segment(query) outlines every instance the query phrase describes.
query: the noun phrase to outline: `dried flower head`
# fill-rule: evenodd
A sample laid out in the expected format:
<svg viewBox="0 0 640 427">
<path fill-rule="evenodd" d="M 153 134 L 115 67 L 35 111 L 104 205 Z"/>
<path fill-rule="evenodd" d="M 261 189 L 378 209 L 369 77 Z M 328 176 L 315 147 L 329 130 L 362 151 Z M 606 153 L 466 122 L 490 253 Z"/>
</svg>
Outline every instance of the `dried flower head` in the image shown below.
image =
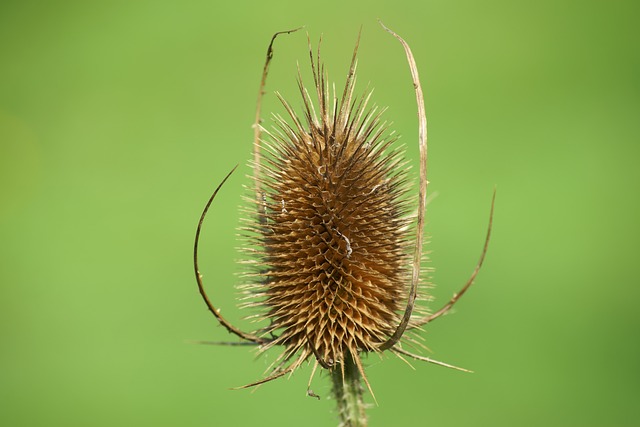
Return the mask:
<svg viewBox="0 0 640 427">
<path fill-rule="evenodd" d="M 401 347 L 400 339 L 417 342 L 405 332 L 422 326 L 445 313 L 471 285 L 484 259 L 489 233 L 480 260 L 468 283 L 441 309 L 430 315 L 415 304 L 421 281 L 424 217 L 426 198 L 426 122 L 422 92 L 413 55 L 404 40 L 389 30 L 405 48 L 413 78 L 419 112 L 420 183 L 417 214 L 413 214 L 403 151 L 394 145 L 396 139 L 382 119 L 383 109 L 370 105 L 371 92 L 355 96 L 357 43 L 344 87 L 340 94 L 330 89 L 327 75 L 319 54 L 310 53 L 313 88 L 308 91 L 298 70 L 298 84 L 304 107 L 302 113 L 296 113 L 290 104 L 278 94 L 288 117 L 275 116 L 275 126 L 269 131 L 260 126 L 261 100 L 276 34 L 269 45 L 259 97 L 254 140 L 254 192 L 249 199 L 249 218 L 242 230 L 248 241 L 244 250 L 249 256 L 244 291 L 249 297 L 244 306 L 259 311 L 253 317 L 261 326 L 252 333 L 243 332 L 229 323 L 210 302 L 204 290 L 197 264 L 197 240 L 204 215 L 223 182 L 209 201 L 198 227 L 195 251 L 196 274 L 201 293 L 211 311 L 228 330 L 243 339 L 258 344 L 261 352 L 279 345 L 285 347 L 266 377 L 247 386 L 260 384 L 292 372 L 309 359 L 315 360 L 313 373 L 319 365 L 344 379 L 350 375 L 361 376 L 368 386 L 361 358 L 363 353 L 380 353 L 386 350 L 450 367 L 454 366 L 411 353 Z"/>
</svg>

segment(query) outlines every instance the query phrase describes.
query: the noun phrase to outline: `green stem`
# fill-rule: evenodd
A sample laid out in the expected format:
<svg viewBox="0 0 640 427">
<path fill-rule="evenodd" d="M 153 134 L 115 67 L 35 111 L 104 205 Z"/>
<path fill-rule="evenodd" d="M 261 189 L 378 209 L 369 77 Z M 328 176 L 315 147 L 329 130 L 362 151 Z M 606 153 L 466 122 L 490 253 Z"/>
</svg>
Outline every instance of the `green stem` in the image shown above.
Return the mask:
<svg viewBox="0 0 640 427">
<path fill-rule="evenodd" d="M 344 373 L 339 365 L 334 367 L 331 371 L 331 375 L 333 387 L 333 395 L 336 400 L 341 421 L 340 427 L 367 427 L 367 420 L 363 398 L 363 390 L 361 376 L 357 366 L 350 354 L 346 354 L 344 364 Z"/>
</svg>

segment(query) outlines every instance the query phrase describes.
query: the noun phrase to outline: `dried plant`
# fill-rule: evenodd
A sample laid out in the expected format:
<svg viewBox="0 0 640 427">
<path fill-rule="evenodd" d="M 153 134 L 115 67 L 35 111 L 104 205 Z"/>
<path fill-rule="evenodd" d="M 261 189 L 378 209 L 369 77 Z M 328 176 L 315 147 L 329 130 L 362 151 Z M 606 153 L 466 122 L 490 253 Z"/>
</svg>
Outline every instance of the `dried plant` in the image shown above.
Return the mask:
<svg viewBox="0 0 640 427">
<path fill-rule="evenodd" d="M 289 118 L 275 116 L 275 127 L 268 131 L 261 126 L 261 104 L 276 37 L 291 30 L 274 35 L 268 48 L 257 105 L 254 141 L 253 175 L 255 187 L 249 200 L 249 217 L 242 231 L 247 240 L 246 283 L 242 288 L 247 297 L 244 306 L 258 312 L 252 318 L 261 325 L 253 332 L 241 331 L 226 320 L 210 301 L 204 289 L 197 262 L 198 242 L 202 223 L 209 207 L 233 169 L 218 187 L 208 202 L 198 225 L 194 250 L 194 263 L 199 289 L 209 309 L 223 326 L 243 340 L 256 344 L 260 353 L 281 345 L 284 349 L 271 367 L 268 376 L 243 387 L 252 387 L 291 373 L 311 358 L 314 363 L 307 393 L 318 398 L 309 386 L 318 366 L 329 371 L 343 425 L 366 425 L 361 382 L 373 393 L 364 371 L 361 355 L 386 351 L 456 369 L 463 369 L 407 351 L 401 342 L 421 346 L 417 336 L 411 333 L 447 312 L 472 284 L 484 260 L 490 236 L 493 211 L 493 198 L 487 235 L 480 260 L 467 283 L 443 308 L 431 314 L 416 303 L 419 290 L 427 285 L 421 270 L 427 185 L 427 130 L 422 89 L 413 55 L 405 40 L 384 26 L 404 47 L 411 71 L 418 106 L 419 126 L 420 176 L 417 213 L 413 215 L 403 151 L 394 145 L 396 139 L 382 119 L 383 110 L 370 105 L 370 91 L 355 97 L 357 43 L 341 97 L 329 87 L 328 78 L 318 50 L 315 56 L 309 43 L 309 52 L 316 102 L 308 91 L 298 69 L 298 83 L 304 106 L 302 114 L 296 113 L 289 103 L 278 94 Z M 428 293 L 422 292 L 421 299 L 428 299 Z"/>
</svg>

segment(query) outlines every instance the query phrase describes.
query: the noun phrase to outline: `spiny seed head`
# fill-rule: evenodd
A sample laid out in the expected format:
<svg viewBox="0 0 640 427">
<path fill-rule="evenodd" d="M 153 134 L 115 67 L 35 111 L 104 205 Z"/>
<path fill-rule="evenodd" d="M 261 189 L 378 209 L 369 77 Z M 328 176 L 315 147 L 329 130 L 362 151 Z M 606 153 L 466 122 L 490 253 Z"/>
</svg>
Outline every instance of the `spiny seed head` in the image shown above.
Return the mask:
<svg viewBox="0 0 640 427">
<path fill-rule="evenodd" d="M 269 46 L 258 99 L 254 139 L 254 165 L 255 194 L 249 198 L 248 218 L 242 230 L 248 241 L 243 250 L 249 255 L 245 263 L 251 267 L 245 275 L 246 307 L 259 310 L 252 318 L 265 323 L 251 334 L 240 330 L 223 317 L 206 293 L 198 265 L 198 246 L 203 221 L 215 197 L 235 168 L 220 183 L 206 204 L 197 227 L 194 245 L 194 268 L 199 291 L 209 310 L 226 329 L 243 340 L 258 344 L 261 352 L 279 344 L 285 348 L 272 365 L 270 375 L 243 388 L 265 383 L 292 372 L 313 355 L 316 361 L 311 376 L 319 365 L 330 370 L 337 397 L 349 382 L 361 397 L 359 375 L 371 390 L 360 357 L 361 353 L 390 351 L 396 354 L 459 370 L 465 369 L 412 353 L 402 348 L 401 340 L 422 346 L 418 336 L 406 335 L 448 312 L 473 283 L 483 263 L 490 239 L 495 198 L 494 190 L 485 242 L 479 261 L 467 282 L 442 308 L 431 314 L 415 303 L 419 300 L 430 300 L 426 292 L 417 293 L 418 287 L 426 288 L 421 279 L 423 235 L 427 184 L 427 132 L 424 99 L 415 61 L 409 46 L 398 34 L 380 24 L 403 45 L 411 73 L 418 107 L 420 167 L 416 215 L 410 215 L 406 165 L 380 110 L 369 106 L 370 92 L 354 98 L 357 45 L 341 97 L 329 92 L 326 73 L 318 55 L 315 62 L 311 53 L 311 65 L 317 102 L 313 102 L 298 72 L 298 81 L 304 109 L 300 115 L 278 94 L 289 118 L 275 116 L 275 126 L 270 132 L 259 126 L 262 96 L 275 37 L 298 30 L 275 33 Z M 309 389 L 309 396 L 319 397 Z"/>
<path fill-rule="evenodd" d="M 277 344 L 286 347 L 280 359 L 283 364 L 297 355 L 295 365 L 314 355 L 324 367 L 330 367 L 362 352 L 374 352 L 394 332 L 400 321 L 411 279 L 411 251 L 414 237 L 410 225 L 415 218 L 409 215 L 406 178 L 407 169 L 400 150 L 394 147 L 395 138 L 381 118 L 382 110 L 369 105 L 370 92 L 354 98 L 356 53 L 340 99 L 329 91 L 326 74 L 318 58 L 318 65 L 311 61 L 317 99 L 316 107 L 298 74 L 298 81 L 304 108 L 300 115 L 278 94 L 289 118 L 275 116 L 275 125 L 262 142 L 265 150 L 261 165 L 255 165 L 257 195 L 250 198 L 252 215 L 244 230 L 251 243 L 248 247 L 252 269 L 243 288 L 250 296 L 250 302 L 244 305 L 262 310 L 258 318 L 269 324 L 256 331 L 256 336 L 275 337 L 261 347 L 263 351 Z"/>
<path fill-rule="evenodd" d="M 198 245 L 202 223 L 213 200 L 235 168 L 220 183 L 207 203 L 198 224 L 194 246 L 194 267 L 199 290 L 210 311 L 227 330 L 242 339 L 259 345 L 260 352 L 280 344 L 284 349 L 271 366 L 269 376 L 240 388 L 262 384 L 293 372 L 307 359 L 316 357 L 306 394 L 320 399 L 309 387 L 319 364 L 329 370 L 342 425 L 367 425 L 361 379 L 373 394 L 359 354 L 389 350 L 400 357 L 405 356 L 459 370 L 467 370 L 409 352 L 403 348 L 400 339 L 422 345 L 405 332 L 417 329 L 446 313 L 471 286 L 484 260 L 490 238 L 495 194 L 494 190 L 486 239 L 480 259 L 467 283 L 438 312 L 428 314 L 415 305 L 420 281 L 427 184 L 427 128 L 424 99 L 415 61 L 409 46 L 398 34 L 380 24 L 403 45 L 411 73 L 418 107 L 420 163 L 418 201 L 415 217 L 409 214 L 407 171 L 400 149 L 394 148 L 395 139 L 381 120 L 382 111 L 369 106 L 370 91 L 359 98 L 354 97 L 357 44 L 342 95 L 339 100 L 335 90 L 330 95 L 326 73 L 318 55 L 315 63 L 310 49 L 311 64 L 317 103 L 313 102 L 298 71 L 298 83 L 303 102 L 303 114 L 297 114 L 288 102 L 278 95 L 289 117 L 275 116 L 275 127 L 269 132 L 260 126 L 261 103 L 275 37 L 295 30 L 275 33 L 269 46 L 258 98 L 254 138 L 254 169 L 255 193 L 249 199 L 249 217 L 243 230 L 249 244 L 244 247 L 251 270 L 246 276 L 247 307 L 258 309 L 259 314 L 250 316 L 267 323 L 252 333 L 243 332 L 226 320 L 207 297 L 198 266 Z"/>
</svg>

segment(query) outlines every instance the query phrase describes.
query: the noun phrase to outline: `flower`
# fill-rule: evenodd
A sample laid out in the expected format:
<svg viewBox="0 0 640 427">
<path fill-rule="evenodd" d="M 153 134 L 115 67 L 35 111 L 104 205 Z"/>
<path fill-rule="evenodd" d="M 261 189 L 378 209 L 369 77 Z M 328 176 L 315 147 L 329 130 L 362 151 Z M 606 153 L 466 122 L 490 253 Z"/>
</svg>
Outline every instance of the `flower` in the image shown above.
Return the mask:
<svg viewBox="0 0 640 427">
<path fill-rule="evenodd" d="M 319 365 L 328 370 L 344 383 L 348 373 L 364 380 L 370 390 L 361 359 L 362 353 L 381 353 L 387 349 L 396 354 L 455 368 L 450 365 L 411 353 L 402 348 L 402 341 L 422 345 L 407 330 L 417 329 L 448 311 L 471 285 L 484 259 L 491 229 L 491 222 L 480 261 L 468 282 L 444 307 L 432 314 L 415 304 L 419 288 L 425 289 L 426 282 L 422 276 L 424 217 L 427 189 L 426 166 L 427 155 L 426 120 L 422 91 L 413 55 L 403 39 L 388 29 L 405 48 L 413 78 L 419 114 L 420 179 L 417 213 L 413 214 L 407 170 L 402 148 L 395 146 L 396 138 L 382 118 L 384 110 L 371 105 L 371 91 L 355 96 L 358 42 L 355 48 L 344 88 L 340 95 L 329 88 L 327 73 L 320 57 L 309 48 L 315 103 L 298 70 L 298 83 L 304 109 L 300 114 L 278 93 L 288 117 L 276 116 L 272 130 L 263 129 L 259 122 L 262 95 L 277 33 L 269 46 L 259 96 L 253 161 L 255 190 L 249 201 L 248 217 L 242 230 L 246 240 L 247 270 L 242 288 L 247 297 L 244 307 L 258 312 L 252 318 L 261 325 L 251 333 L 241 331 L 227 321 L 211 303 L 203 287 L 197 263 L 197 246 L 202 220 L 215 196 L 230 174 L 218 187 L 209 201 L 198 226 L 194 251 L 194 263 L 200 291 L 210 310 L 227 329 L 241 338 L 259 345 L 260 353 L 282 345 L 284 350 L 272 365 L 270 375 L 245 387 L 262 384 L 292 372 L 309 359 L 315 360 L 312 377 Z M 427 292 L 421 292 L 421 299 L 428 299 Z"/>
</svg>

